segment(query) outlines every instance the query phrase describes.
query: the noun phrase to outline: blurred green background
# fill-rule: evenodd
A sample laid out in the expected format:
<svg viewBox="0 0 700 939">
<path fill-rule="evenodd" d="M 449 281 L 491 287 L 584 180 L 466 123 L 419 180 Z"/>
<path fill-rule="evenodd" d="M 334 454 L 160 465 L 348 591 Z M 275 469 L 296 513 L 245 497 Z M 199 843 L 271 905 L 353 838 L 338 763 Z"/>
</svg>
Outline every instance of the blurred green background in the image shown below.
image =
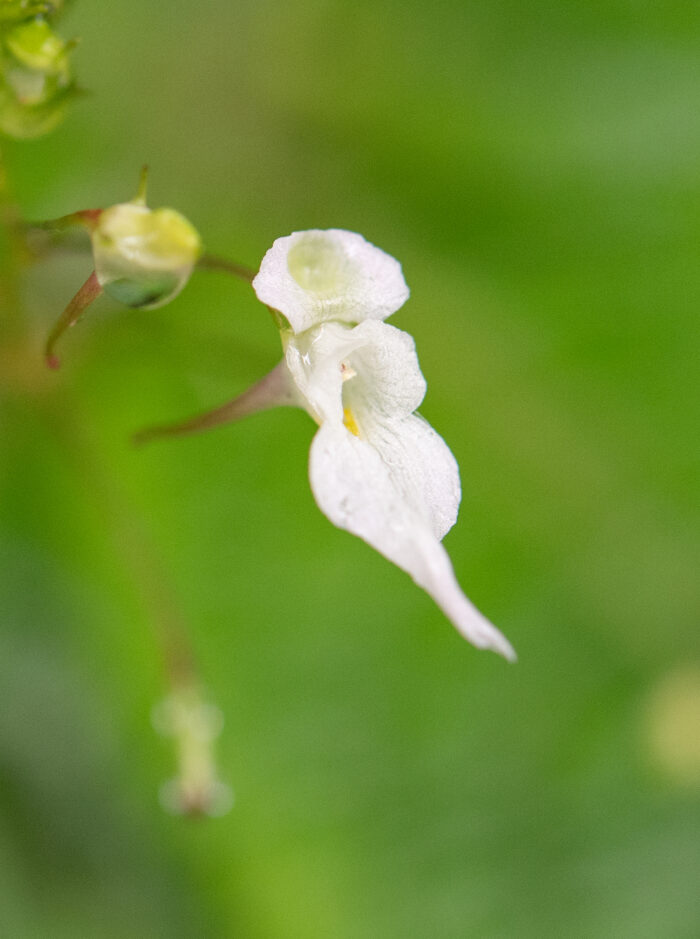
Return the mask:
<svg viewBox="0 0 700 939">
<path fill-rule="evenodd" d="M 175 303 L 154 312 L 124 310 L 104 299 L 62 342 L 63 370 L 44 374 L 40 361 L 41 338 L 91 269 L 89 253 L 66 252 L 29 268 L 23 281 L 38 363 L 0 374 L 0 934 L 9 937 L 319 939 L 509 937 L 695 937 L 700 929 L 700 650 L 698 646 L 698 309 L 700 305 L 700 6 L 678 2 L 507 0 L 258 2 L 73 3 L 61 33 L 83 37 L 74 62 L 86 95 L 51 137 L 5 148 L 15 194 L 25 218 L 47 218 L 132 197 L 143 161 L 151 165 L 150 203 L 182 210 L 201 231 L 210 251 L 256 266 L 276 236 L 311 227 L 353 229 L 401 260 L 413 297 L 391 322 L 414 334 L 430 389 L 421 413 L 445 436 L 460 463 L 464 493 L 460 521 L 445 541 L 466 592 L 512 641 L 521 659 L 515 667 L 469 646 L 407 577 L 319 514 L 308 488 L 306 459 L 314 425 L 303 412 L 278 410 L 205 435 L 131 450 L 128 435 L 143 425 L 187 416 L 230 399 L 276 363 L 280 340 L 249 288 L 221 275 L 198 273 Z M 156 638 L 136 581 L 149 562 L 127 536 L 129 512 L 146 526 L 188 628 L 208 695 L 226 714 L 217 760 L 237 799 L 229 815 L 199 822 L 166 814 L 158 804 L 159 785 L 174 774 L 174 750 L 151 726 L 151 709 L 167 692 Z"/>
</svg>

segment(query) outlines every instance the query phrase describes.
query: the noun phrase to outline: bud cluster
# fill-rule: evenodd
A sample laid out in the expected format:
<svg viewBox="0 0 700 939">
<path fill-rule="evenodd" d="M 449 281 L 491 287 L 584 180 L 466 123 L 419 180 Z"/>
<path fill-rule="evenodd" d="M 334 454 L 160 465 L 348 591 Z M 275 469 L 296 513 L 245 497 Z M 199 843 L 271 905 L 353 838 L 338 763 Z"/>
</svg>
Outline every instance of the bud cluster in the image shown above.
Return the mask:
<svg viewBox="0 0 700 939">
<path fill-rule="evenodd" d="M 0 132 L 17 139 L 27 139 L 41 136 L 53 130 L 63 119 L 66 103 L 76 91 L 71 73 L 69 56 L 74 43 L 64 41 L 54 30 L 52 23 L 62 6 L 62 0 L 43 2 L 36 0 L 0 0 Z"/>
</svg>

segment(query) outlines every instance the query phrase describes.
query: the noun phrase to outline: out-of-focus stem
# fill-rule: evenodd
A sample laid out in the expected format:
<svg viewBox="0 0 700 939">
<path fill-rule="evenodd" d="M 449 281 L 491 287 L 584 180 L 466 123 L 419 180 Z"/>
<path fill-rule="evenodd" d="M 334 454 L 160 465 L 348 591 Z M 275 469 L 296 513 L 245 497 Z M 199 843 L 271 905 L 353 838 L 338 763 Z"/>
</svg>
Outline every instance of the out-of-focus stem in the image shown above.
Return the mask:
<svg viewBox="0 0 700 939">
<path fill-rule="evenodd" d="M 218 709 L 204 700 L 197 664 L 189 636 L 188 624 L 180 606 L 177 593 L 164 567 L 147 522 L 116 475 L 102 457 L 97 443 L 92 441 L 86 423 L 78 412 L 53 397 L 46 410 L 51 425 L 71 454 L 85 492 L 89 492 L 114 552 L 141 605 L 154 637 L 168 687 L 167 696 L 154 715 L 157 730 L 174 738 L 178 776 L 162 786 L 161 799 L 166 810 L 196 818 L 224 814 L 230 807 L 233 798 L 230 788 L 219 779 L 214 742 L 222 727 L 223 717 Z"/>
<path fill-rule="evenodd" d="M 85 492 L 90 494 L 105 524 L 105 530 L 124 569 L 140 600 L 157 642 L 168 682 L 173 690 L 198 684 L 197 671 L 188 636 L 188 631 L 173 586 L 165 572 L 148 526 L 141 513 L 135 508 L 120 481 L 110 470 L 106 460 L 100 458 L 97 448 L 90 440 L 81 417 L 54 398 L 56 407 L 48 406 L 47 411 L 52 425 L 71 454 Z"/>
<path fill-rule="evenodd" d="M 0 149 L 0 314 L 2 318 L 1 331 L 6 336 L 9 331 L 17 332 L 21 312 L 18 279 L 18 273 L 20 250 L 17 237 L 17 213 L 11 196 L 6 166 L 2 151 Z"/>
</svg>

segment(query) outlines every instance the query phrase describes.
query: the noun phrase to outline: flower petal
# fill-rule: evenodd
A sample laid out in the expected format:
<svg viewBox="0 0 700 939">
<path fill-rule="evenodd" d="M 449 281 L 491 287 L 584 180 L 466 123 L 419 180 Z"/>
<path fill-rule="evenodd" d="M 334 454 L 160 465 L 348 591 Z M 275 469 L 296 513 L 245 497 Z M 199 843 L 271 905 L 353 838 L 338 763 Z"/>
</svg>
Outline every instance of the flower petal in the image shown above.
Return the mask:
<svg viewBox="0 0 700 939">
<path fill-rule="evenodd" d="M 389 471 L 396 490 L 404 499 L 430 526 L 436 538 L 441 539 L 456 521 L 460 498 L 459 472 L 456 462 L 445 442 L 423 419 L 412 413 L 424 397 L 426 386 L 418 363 L 413 340 L 408 334 L 381 322 L 367 321 L 352 329 L 335 323 L 325 324 L 287 341 L 286 361 L 300 395 L 307 403 L 307 408 L 319 424 L 328 421 L 340 426 L 344 417 L 352 419 L 356 434 L 376 449 Z"/>
<path fill-rule="evenodd" d="M 434 537 L 440 541 L 456 522 L 461 496 L 459 472 L 455 458 L 442 437 L 419 415 L 411 415 L 405 418 L 381 422 L 368 421 L 367 417 L 358 416 L 357 420 L 360 434 L 380 456 L 387 470 L 394 489 L 403 500 L 429 527 Z"/>
<path fill-rule="evenodd" d="M 398 261 L 366 241 L 360 234 L 337 229 L 296 232 L 276 240 L 266 254 L 253 284 L 258 297 L 262 302 L 282 313 L 288 320 L 294 333 L 299 333 L 323 322 L 331 320 L 355 324 L 366 319 L 385 319 L 401 307 L 410 294 Z"/>
<path fill-rule="evenodd" d="M 328 420 L 341 421 L 344 398 L 360 411 L 372 410 L 385 417 L 409 415 L 418 407 L 425 394 L 426 384 L 419 367 L 412 336 L 390 325 L 373 321 L 366 321 L 353 328 L 337 323 L 326 323 L 297 336 L 288 336 L 285 343 L 286 361 L 300 394 L 307 402 L 307 408 L 319 423 Z"/>
<path fill-rule="evenodd" d="M 512 661 L 516 655 L 507 640 L 468 600 L 457 583 L 449 557 L 427 523 L 404 499 L 379 452 L 366 441 L 355 436 L 343 427 L 327 423 L 319 429 L 312 444 L 310 459 L 310 478 L 312 490 L 319 507 L 335 525 L 358 536 L 410 575 L 417 584 L 427 591 L 463 636 L 479 648 L 490 648 Z"/>
</svg>

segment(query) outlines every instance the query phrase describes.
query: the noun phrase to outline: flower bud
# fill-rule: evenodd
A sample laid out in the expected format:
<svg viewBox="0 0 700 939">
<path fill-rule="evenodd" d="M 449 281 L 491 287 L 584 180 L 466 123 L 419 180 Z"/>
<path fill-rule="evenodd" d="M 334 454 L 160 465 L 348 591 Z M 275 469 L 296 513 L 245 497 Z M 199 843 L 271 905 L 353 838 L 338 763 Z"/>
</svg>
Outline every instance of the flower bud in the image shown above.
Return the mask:
<svg viewBox="0 0 700 939">
<path fill-rule="evenodd" d="M 79 226 L 89 233 L 92 241 L 94 270 L 55 323 L 48 336 L 44 351 L 47 366 L 58 369 L 60 363 L 54 352 L 55 345 L 64 332 L 79 320 L 94 300 L 104 292 L 120 303 L 133 308 L 153 309 L 169 302 L 184 288 L 200 256 L 202 248 L 199 234 L 187 219 L 175 210 L 167 208 L 152 210 L 145 205 L 147 167 L 143 167 L 138 194 L 132 201 L 114 205 L 106 209 L 83 210 L 40 224 L 41 228 L 60 231 Z"/>
<path fill-rule="evenodd" d="M 2 33 L 0 41 L 0 130 L 13 137 L 28 138 L 39 136 L 53 129 L 62 120 L 67 97 L 73 92 L 68 55 L 73 44 L 64 42 L 54 31 L 46 19 L 40 15 L 13 25 Z"/>
<path fill-rule="evenodd" d="M 166 810 L 175 814 L 220 816 L 227 813 L 233 803 L 233 794 L 230 788 L 218 778 L 214 747 L 214 742 L 221 732 L 223 725 L 223 715 L 219 709 L 203 700 L 199 689 L 191 685 L 176 687 L 171 695 L 155 708 L 152 716 L 154 727 L 160 734 L 174 738 L 177 759 L 177 777 L 164 784 L 161 790 L 161 801 Z"/>
<path fill-rule="evenodd" d="M 18 24 L 8 31 L 4 38 L 4 45 L 18 63 L 31 70 L 51 75 L 65 74 L 67 70 L 67 54 L 69 50 L 68 44 L 55 33 L 45 18 L 38 16 Z"/>
<path fill-rule="evenodd" d="M 65 114 L 66 104 L 73 95 L 73 90 L 69 88 L 45 102 L 31 106 L 22 103 L 0 77 L 0 133 L 19 140 L 33 139 L 49 133 L 62 123 Z"/>
<path fill-rule="evenodd" d="M 0 25 L 25 20 L 38 15 L 50 16 L 60 12 L 63 5 L 63 0 L 0 0 Z"/>
<path fill-rule="evenodd" d="M 190 276 L 201 252 L 201 241 L 197 231 L 184 216 L 172 209 L 164 208 L 154 210 L 135 202 L 114 205 L 101 213 L 92 234 L 95 268 L 98 280 L 106 293 L 116 300 L 130 307 L 153 308 L 166 304 L 182 290 Z"/>
</svg>

